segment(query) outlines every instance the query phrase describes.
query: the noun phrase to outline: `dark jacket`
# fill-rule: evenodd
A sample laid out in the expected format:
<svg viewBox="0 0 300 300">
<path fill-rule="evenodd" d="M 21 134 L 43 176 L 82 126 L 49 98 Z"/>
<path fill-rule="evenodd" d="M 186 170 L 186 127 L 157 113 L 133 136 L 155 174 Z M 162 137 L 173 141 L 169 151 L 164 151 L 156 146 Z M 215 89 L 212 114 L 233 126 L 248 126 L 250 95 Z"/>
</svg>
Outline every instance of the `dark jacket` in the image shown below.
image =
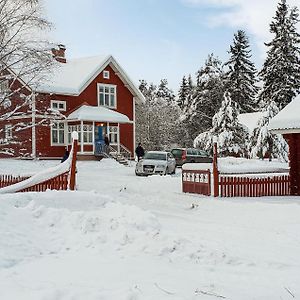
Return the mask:
<svg viewBox="0 0 300 300">
<path fill-rule="evenodd" d="M 144 150 L 142 146 L 138 146 L 135 151 L 135 152 L 138 158 L 139 157 L 143 157 L 144 155 Z"/>
<path fill-rule="evenodd" d="M 69 155 L 69 151 L 66 151 L 62 159 L 61 158 L 61 163 L 68 159 Z"/>
<path fill-rule="evenodd" d="M 109 146 L 110 142 L 108 137 L 106 136 L 105 135 L 104 140 L 105 145 Z"/>
</svg>

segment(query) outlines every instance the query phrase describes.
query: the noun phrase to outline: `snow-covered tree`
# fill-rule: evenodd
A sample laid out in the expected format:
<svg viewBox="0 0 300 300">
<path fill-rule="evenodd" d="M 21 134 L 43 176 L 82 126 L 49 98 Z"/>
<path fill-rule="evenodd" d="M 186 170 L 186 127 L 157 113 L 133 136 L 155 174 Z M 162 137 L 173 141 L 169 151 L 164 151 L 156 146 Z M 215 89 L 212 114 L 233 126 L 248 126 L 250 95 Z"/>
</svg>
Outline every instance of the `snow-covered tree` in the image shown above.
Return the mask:
<svg viewBox="0 0 300 300">
<path fill-rule="evenodd" d="M 288 146 L 282 135 L 277 134 L 273 134 L 268 130 L 268 126 L 270 121 L 279 111 L 278 107 L 274 101 L 270 101 L 269 105 L 266 105 L 263 111 L 263 115 L 258 122 L 257 126 L 254 130 L 250 139 L 251 140 L 250 149 L 251 150 L 250 154 L 252 158 L 258 157 L 262 159 L 267 157 L 271 160 L 273 158 L 278 158 L 287 161 L 288 157 Z"/>
<path fill-rule="evenodd" d="M 40 98 L 39 103 L 35 103 L 36 95 L 35 91 L 48 73 L 55 63 L 51 50 L 53 45 L 43 39 L 44 33 L 50 29 L 51 25 L 43 16 L 40 0 L 0 0 L 0 121 L 11 125 L 10 129 L 14 132 L 28 130 L 35 130 L 36 126 L 41 125 L 48 126 L 50 122 L 49 116 L 62 118 L 60 112 L 48 110 L 44 108 L 42 103 L 44 100 Z M 13 154 L 14 150 L 11 144 L 17 144 L 21 145 L 24 140 L 16 140 L 14 135 L 8 140 L 3 133 L 3 126 L 0 130 L 1 139 L 0 144 L 0 152 L 6 154 Z"/>
<path fill-rule="evenodd" d="M 179 124 L 180 112 L 180 108 L 170 95 L 168 87 L 163 88 L 169 92 L 164 94 L 153 84 L 148 85 L 146 81 L 142 80 L 140 83 L 140 89 L 145 97 L 145 103 L 136 106 L 136 140 L 142 143 L 146 150 L 155 150 L 168 149 L 174 144 L 179 144 L 181 135 L 179 132 L 180 128 Z"/>
<path fill-rule="evenodd" d="M 224 86 L 222 62 L 212 54 L 207 57 L 207 59 L 204 66 L 197 72 L 196 84 L 193 93 L 189 99 L 190 102 L 188 108 L 185 112 L 185 122 L 188 129 L 189 136 L 191 141 L 201 132 L 206 131 L 212 127 L 212 118 L 218 110 L 220 106 L 224 92 Z"/>
<path fill-rule="evenodd" d="M 159 84 L 157 89 L 156 96 L 158 98 L 164 99 L 166 101 L 170 104 L 175 102 L 175 96 L 173 91 L 168 87 L 168 83 L 167 79 L 162 79 Z"/>
<path fill-rule="evenodd" d="M 270 31 L 274 36 L 273 40 L 265 45 L 268 47 L 267 56 L 260 74 L 263 81 L 263 87 L 259 97 L 260 103 L 264 106 L 272 101 L 276 103 L 279 109 L 281 109 L 289 103 L 300 91 L 300 36 L 297 31 L 296 26 L 299 21 L 298 9 L 295 7 L 290 10 L 285 0 L 281 0 L 278 5 L 275 17 L 273 19 L 270 25 Z"/>
<path fill-rule="evenodd" d="M 246 144 L 247 132 L 245 128 L 238 121 L 238 109 L 237 104 L 232 101 L 230 93 L 226 91 L 222 102 L 221 107 L 218 112 L 214 115 L 213 120 L 213 126 L 211 130 L 202 133 L 195 139 L 194 144 L 197 147 L 199 147 L 208 151 L 212 151 L 212 144 L 213 136 L 218 137 L 218 150 L 221 156 L 225 156 L 232 155 L 242 156 L 246 154 Z"/>
<path fill-rule="evenodd" d="M 230 58 L 225 64 L 229 69 L 226 74 L 226 78 L 227 82 L 226 86 L 228 90 L 231 94 L 233 101 L 237 103 L 240 111 L 240 113 L 244 113 L 253 112 L 256 108 L 256 96 L 258 91 L 258 87 L 256 86 L 257 80 L 256 76 L 257 72 L 254 64 L 251 60 L 251 51 L 248 38 L 244 30 L 238 30 L 234 36 L 233 45 L 231 45 L 229 50 Z"/>
</svg>

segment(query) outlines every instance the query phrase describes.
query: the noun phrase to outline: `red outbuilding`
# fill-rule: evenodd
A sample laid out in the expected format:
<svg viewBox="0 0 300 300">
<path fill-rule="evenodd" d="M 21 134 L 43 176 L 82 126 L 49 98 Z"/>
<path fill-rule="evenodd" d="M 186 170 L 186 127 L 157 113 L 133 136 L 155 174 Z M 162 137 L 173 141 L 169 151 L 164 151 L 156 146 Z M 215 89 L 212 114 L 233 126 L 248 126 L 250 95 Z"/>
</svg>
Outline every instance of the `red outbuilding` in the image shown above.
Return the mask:
<svg viewBox="0 0 300 300">
<path fill-rule="evenodd" d="M 300 195 L 300 96 L 298 96 L 271 120 L 269 126 L 269 130 L 274 133 L 282 134 L 287 141 L 289 146 L 290 177 L 291 189 L 291 195 Z"/>
<path fill-rule="evenodd" d="M 22 102 L 22 94 L 32 95 L 31 106 L 23 109 L 27 110 L 27 114 L 16 115 L 0 123 L 0 127 L 4 129 L 0 134 L 0 144 L 5 145 L 2 149 L 0 156 L 4 156 L 40 158 L 61 158 L 67 148 L 71 143 L 71 132 L 75 130 L 79 133 L 78 157 L 91 158 L 100 151 L 105 136 L 109 137 L 110 145 L 118 152 L 126 152 L 130 157 L 134 157 L 135 141 L 135 104 L 143 101 L 143 96 L 139 90 L 129 78 L 125 71 L 111 55 L 90 57 L 71 60 L 65 60 L 65 47 L 61 44 L 57 48 L 52 49 L 53 55 L 58 62 L 56 66 L 34 90 L 29 84 L 24 84 L 24 78 L 19 80 L 22 87 L 19 97 L 15 97 L 11 103 Z M 15 130 L 17 123 L 32 123 L 27 129 Z M 5 106 L 0 113 L 5 113 Z M 12 109 L 8 106 L 7 111 Z M 47 122 L 42 121 L 48 118 Z M 15 88 L 19 87 L 15 84 Z"/>
</svg>

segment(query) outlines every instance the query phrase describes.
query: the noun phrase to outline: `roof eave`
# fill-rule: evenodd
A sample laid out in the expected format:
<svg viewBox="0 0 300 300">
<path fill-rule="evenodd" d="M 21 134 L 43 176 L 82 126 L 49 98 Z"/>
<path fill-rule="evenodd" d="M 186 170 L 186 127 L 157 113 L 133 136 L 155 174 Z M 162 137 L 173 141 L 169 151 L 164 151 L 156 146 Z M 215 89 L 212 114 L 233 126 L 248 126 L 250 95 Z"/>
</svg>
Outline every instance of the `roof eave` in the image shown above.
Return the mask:
<svg viewBox="0 0 300 300">
<path fill-rule="evenodd" d="M 275 129 L 269 129 L 270 132 L 276 134 L 299 134 L 300 132 L 300 128 L 287 128 L 283 129 L 277 128 L 273 128 Z"/>
</svg>

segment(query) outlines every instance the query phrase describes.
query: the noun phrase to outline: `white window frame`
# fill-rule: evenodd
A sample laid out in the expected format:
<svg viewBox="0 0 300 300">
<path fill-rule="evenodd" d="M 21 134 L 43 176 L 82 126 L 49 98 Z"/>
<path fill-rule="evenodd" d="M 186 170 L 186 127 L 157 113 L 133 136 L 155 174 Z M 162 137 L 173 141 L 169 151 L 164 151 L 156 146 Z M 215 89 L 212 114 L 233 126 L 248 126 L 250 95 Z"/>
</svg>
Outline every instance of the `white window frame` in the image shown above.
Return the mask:
<svg viewBox="0 0 300 300">
<path fill-rule="evenodd" d="M 115 109 L 117 108 L 117 86 L 115 85 L 110 84 L 106 84 L 98 83 L 97 86 L 98 104 L 98 106 L 102 106 Z M 104 92 L 104 105 L 101 105 L 100 102 L 100 88 L 103 88 Z M 109 97 L 109 105 L 105 105 L 105 95 L 108 95 Z M 114 95 L 114 105 L 111 105 L 111 100 L 110 95 Z M 109 90 L 109 92 L 107 93 L 105 92 L 105 88 L 108 88 Z M 114 94 L 111 93 L 111 88 L 114 88 Z"/>
<path fill-rule="evenodd" d="M 4 129 L 5 135 L 5 139 L 7 140 L 11 140 L 13 138 L 13 134 L 12 133 L 13 129 L 12 124 L 8 124 L 6 125 L 5 126 L 5 131 Z"/>
<path fill-rule="evenodd" d="M 65 132 L 65 124 L 64 122 L 54 121 L 53 121 L 51 125 L 50 132 L 51 142 L 51 146 L 64 146 L 66 141 Z M 58 141 L 57 143 L 53 141 L 53 131 L 56 130 L 57 132 Z M 63 139 L 64 139 L 63 143 L 59 141 L 59 136 L 60 138 L 59 132 L 62 131 L 63 131 Z M 61 124 L 63 124 L 63 129 L 60 129 L 59 126 Z M 56 127 L 54 130 L 54 126 L 56 125 L 58 126 L 57 130 Z"/>
<path fill-rule="evenodd" d="M 103 73 L 103 78 L 106 79 L 110 79 L 110 71 L 106 70 L 104 70 Z"/>
<path fill-rule="evenodd" d="M 66 111 L 66 101 L 60 100 L 51 100 L 51 109 L 53 110 L 62 111 Z M 62 103 L 63 107 L 64 108 L 59 108 L 59 107 Z M 52 107 L 54 106 L 55 103 L 57 106 L 57 108 Z"/>
<path fill-rule="evenodd" d="M 118 126 L 109 126 L 109 139 L 112 145 L 113 144 L 118 144 L 119 134 Z M 113 134 L 115 138 L 114 139 L 112 138 Z"/>
</svg>

